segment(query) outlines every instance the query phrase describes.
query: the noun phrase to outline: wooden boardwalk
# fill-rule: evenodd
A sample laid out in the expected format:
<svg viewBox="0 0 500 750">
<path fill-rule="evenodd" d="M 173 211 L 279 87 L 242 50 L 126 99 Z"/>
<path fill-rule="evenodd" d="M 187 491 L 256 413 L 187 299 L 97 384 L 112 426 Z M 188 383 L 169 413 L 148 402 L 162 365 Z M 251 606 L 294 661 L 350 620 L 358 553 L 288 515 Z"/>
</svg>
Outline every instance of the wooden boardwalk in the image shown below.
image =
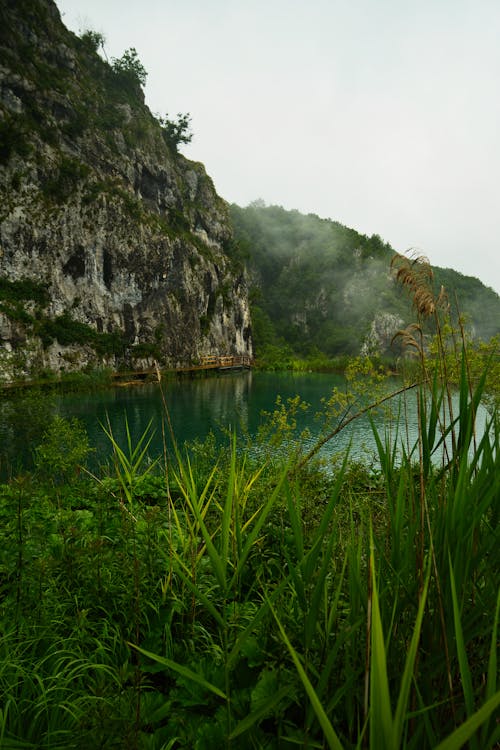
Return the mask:
<svg viewBox="0 0 500 750">
<path fill-rule="evenodd" d="M 201 373 L 205 371 L 224 371 L 248 369 L 252 368 L 252 361 L 250 357 L 246 356 L 226 356 L 211 355 L 201 357 L 198 363 L 179 364 L 177 367 L 166 368 L 162 371 L 169 373 L 175 373 L 180 375 Z M 142 382 L 156 377 L 159 369 L 161 373 L 161 368 L 153 367 L 141 370 L 133 370 L 125 373 L 117 372 L 112 375 L 115 382 Z"/>
</svg>

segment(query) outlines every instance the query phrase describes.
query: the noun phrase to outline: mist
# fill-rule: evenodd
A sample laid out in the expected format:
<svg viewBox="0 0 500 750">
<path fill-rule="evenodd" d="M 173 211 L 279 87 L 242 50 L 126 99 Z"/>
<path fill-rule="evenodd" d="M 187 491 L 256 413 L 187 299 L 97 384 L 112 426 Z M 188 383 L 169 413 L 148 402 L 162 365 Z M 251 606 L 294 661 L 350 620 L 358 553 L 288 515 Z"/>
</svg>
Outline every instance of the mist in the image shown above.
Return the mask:
<svg viewBox="0 0 500 750">
<path fill-rule="evenodd" d="M 274 205 L 268 206 L 260 199 L 243 208 L 232 204 L 231 216 L 242 252 L 246 254 L 253 307 L 256 347 L 286 342 L 297 354 L 309 355 L 319 350 L 328 356 L 367 353 L 374 347 L 389 356 L 395 352 L 391 342 L 395 332 L 417 319 L 407 295 L 393 279 L 390 266 L 395 250 L 378 235 L 366 236 L 338 222 Z M 443 284 L 448 292 L 452 318 L 456 320 L 459 314 L 464 315 L 469 332 L 474 337 L 488 339 L 500 331 L 500 297 L 476 279 L 464 276 L 450 269 L 434 268 L 434 284 L 436 295 Z"/>
</svg>

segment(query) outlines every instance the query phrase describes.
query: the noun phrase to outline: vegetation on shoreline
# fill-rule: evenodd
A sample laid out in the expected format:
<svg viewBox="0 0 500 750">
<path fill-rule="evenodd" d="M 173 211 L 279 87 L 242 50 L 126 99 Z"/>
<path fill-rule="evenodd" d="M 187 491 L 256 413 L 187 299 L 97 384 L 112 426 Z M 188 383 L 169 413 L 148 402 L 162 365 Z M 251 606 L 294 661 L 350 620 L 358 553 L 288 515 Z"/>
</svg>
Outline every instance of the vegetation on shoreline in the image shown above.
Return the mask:
<svg viewBox="0 0 500 750">
<path fill-rule="evenodd" d="M 2 630 L 0 745 L 6 748 L 73 748 L 188 749 L 317 747 L 340 748 L 421 748 L 494 750 L 499 741 L 498 629 L 500 594 L 495 574 L 499 567 L 500 426 L 495 401 L 483 436 L 474 434 L 475 414 L 485 388 L 487 370 L 475 373 L 462 337 L 448 345 L 438 300 L 425 294 L 424 263 L 404 265 L 404 279 L 420 316 L 435 315 L 439 334 L 433 363 L 420 343 L 418 325 L 400 334 L 418 356 L 405 398 L 417 398 L 420 418 L 417 443 L 375 431 L 379 468 L 367 468 L 341 455 L 332 475 L 323 471 L 313 452 L 306 456 L 294 431 L 294 403 L 278 405 L 261 437 L 261 450 L 255 459 L 229 435 L 226 448 L 211 441 L 182 450 L 170 432 L 167 401 L 164 410 L 165 455 L 152 465 L 146 454 L 154 425 L 134 445 L 127 429 L 123 443 L 105 426 L 115 457 L 97 478 L 80 471 L 90 447 L 79 427 L 60 422 L 49 425 L 36 456 L 35 470 L 0 486 L 2 529 L 0 626 Z M 346 408 L 370 411 L 385 404 L 383 372 L 352 362 L 348 389 L 334 392 L 325 406 L 325 441 L 342 427 Z M 452 360 L 459 374 L 459 409 L 455 414 L 449 400 L 453 385 Z M 275 448 L 286 440 L 287 458 Z"/>
</svg>

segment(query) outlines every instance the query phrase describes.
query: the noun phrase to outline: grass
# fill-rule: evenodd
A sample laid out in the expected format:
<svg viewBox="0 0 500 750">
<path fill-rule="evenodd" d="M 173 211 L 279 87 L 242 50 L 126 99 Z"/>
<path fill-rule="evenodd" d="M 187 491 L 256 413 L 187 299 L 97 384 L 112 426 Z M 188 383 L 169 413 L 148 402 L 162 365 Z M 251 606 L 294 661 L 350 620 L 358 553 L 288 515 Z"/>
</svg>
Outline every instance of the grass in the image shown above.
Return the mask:
<svg viewBox="0 0 500 750">
<path fill-rule="evenodd" d="M 48 431 L 38 470 L 0 486 L 1 666 L 0 748 L 239 748 L 330 748 L 492 750 L 499 745 L 498 633 L 500 594 L 495 572 L 499 569 L 500 426 L 495 409 L 481 438 L 474 433 L 474 418 L 487 382 L 485 372 L 472 379 L 465 349 L 459 352 L 458 408 L 445 408 L 451 387 L 439 358 L 432 364 L 420 349 L 422 378 L 405 396 L 418 399 L 420 422 L 415 446 L 373 427 L 378 448 L 378 470 L 353 463 L 347 452 L 330 477 L 299 447 L 283 459 L 270 449 L 253 460 L 231 435 L 225 449 L 179 448 L 170 432 L 167 402 L 162 429 L 172 447 L 154 466 L 146 459 L 152 424 L 135 445 L 127 428 L 122 446 L 108 424 L 105 428 L 116 458 L 98 479 L 78 470 L 78 451 L 71 452 L 71 431 L 66 433 L 67 457 L 57 482 L 46 473 L 58 436 Z M 286 432 L 292 416 L 280 412 L 277 424 Z M 88 449 L 82 436 L 74 433 L 82 457 Z M 427 312 L 430 297 L 419 295 Z"/>
</svg>

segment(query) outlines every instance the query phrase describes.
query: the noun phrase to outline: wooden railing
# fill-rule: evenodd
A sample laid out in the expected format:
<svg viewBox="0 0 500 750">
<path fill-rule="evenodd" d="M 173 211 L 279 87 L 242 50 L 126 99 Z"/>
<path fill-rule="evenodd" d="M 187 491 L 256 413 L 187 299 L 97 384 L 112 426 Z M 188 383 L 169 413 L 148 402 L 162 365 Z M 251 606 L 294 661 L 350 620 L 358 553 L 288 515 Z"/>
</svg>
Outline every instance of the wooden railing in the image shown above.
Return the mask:
<svg viewBox="0 0 500 750">
<path fill-rule="evenodd" d="M 243 366 L 247 367 L 251 366 L 251 358 L 247 356 L 231 356 L 205 355 L 200 358 L 200 365 L 203 367 L 228 367 L 226 368 Z"/>
<path fill-rule="evenodd" d="M 176 367 L 168 368 L 180 374 L 212 369 L 226 369 L 252 366 L 252 361 L 250 357 L 246 356 L 233 356 L 205 355 L 199 358 L 199 362 L 182 364 L 178 363 Z M 114 382 L 126 380 L 127 382 L 132 381 L 146 380 L 150 376 L 154 377 L 157 373 L 157 367 L 153 367 L 142 370 L 136 370 L 125 372 L 118 372 L 113 374 Z"/>
</svg>

